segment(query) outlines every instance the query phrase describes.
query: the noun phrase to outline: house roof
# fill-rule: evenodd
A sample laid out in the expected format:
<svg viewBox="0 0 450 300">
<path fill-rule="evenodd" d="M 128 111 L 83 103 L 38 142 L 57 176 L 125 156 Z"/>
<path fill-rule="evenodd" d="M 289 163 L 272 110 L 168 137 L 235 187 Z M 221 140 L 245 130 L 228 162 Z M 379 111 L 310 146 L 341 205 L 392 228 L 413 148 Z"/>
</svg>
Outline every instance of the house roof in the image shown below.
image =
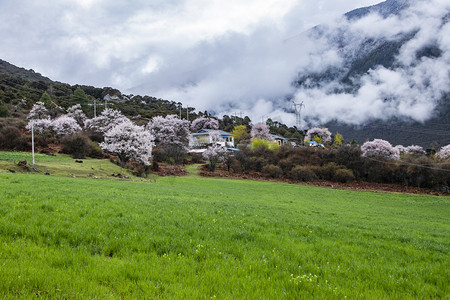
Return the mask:
<svg viewBox="0 0 450 300">
<path fill-rule="evenodd" d="M 324 146 L 324 145 L 319 143 L 315 141 L 309 141 L 309 144 L 312 145 L 320 146 Z"/>
<path fill-rule="evenodd" d="M 221 130 L 203 129 L 202 129 L 196 133 L 193 133 L 192 136 L 198 136 L 207 135 L 211 132 L 217 132 L 222 136 L 232 136 L 232 134 Z"/>
<path fill-rule="evenodd" d="M 287 142 L 289 140 L 285 138 L 277 135 L 272 134 L 272 138 L 276 140 L 282 140 Z"/>
</svg>

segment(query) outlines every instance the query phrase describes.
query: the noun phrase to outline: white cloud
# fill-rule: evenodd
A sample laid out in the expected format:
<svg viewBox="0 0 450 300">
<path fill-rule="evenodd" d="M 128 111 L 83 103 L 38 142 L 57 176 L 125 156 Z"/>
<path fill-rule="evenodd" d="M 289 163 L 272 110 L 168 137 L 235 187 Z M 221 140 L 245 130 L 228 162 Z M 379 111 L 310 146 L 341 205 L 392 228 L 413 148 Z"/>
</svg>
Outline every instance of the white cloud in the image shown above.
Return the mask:
<svg viewBox="0 0 450 300">
<path fill-rule="evenodd" d="M 231 114 L 242 111 L 257 120 L 265 115 L 294 125 L 295 115 L 287 112 L 291 105 L 285 96 L 292 94 L 305 103 L 304 115 L 323 122 L 334 119 L 360 124 L 368 119 L 401 116 L 421 121 L 429 117 L 439 96 L 449 89 L 450 26 L 439 27 L 439 18 L 450 9 L 448 0 L 417 1 L 418 5 L 401 16 L 384 19 L 376 14 L 351 23 L 338 18 L 343 13 L 360 6 L 375 4 L 378 0 L 338 0 L 332 1 L 276 0 L 211 0 L 138 0 L 126 1 L 82 0 L 60 1 L 2 0 L 0 4 L 0 38 L 2 42 L 0 57 L 17 65 L 32 68 L 56 80 L 67 82 L 103 86 L 113 86 L 125 92 L 145 94 L 182 102 L 199 109 Z M 365 37 L 396 39 L 399 33 L 419 30 L 418 34 L 402 48 L 397 60 L 399 65 L 393 72 L 379 67 L 358 79 L 363 85 L 355 94 L 334 94 L 334 90 L 341 87 L 338 81 L 332 81 L 320 89 L 312 88 L 295 91 L 291 84 L 297 75 L 343 67 L 345 60 L 343 50 L 330 43 L 334 34 L 317 39 L 309 38 L 305 32 L 308 28 L 324 22 L 330 28 L 340 26 L 349 32 L 345 37 L 348 46 L 345 50 L 347 55 L 358 55 L 357 48 Z M 415 59 L 415 53 L 420 47 L 436 43 L 443 52 L 439 59 Z"/>
</svg>

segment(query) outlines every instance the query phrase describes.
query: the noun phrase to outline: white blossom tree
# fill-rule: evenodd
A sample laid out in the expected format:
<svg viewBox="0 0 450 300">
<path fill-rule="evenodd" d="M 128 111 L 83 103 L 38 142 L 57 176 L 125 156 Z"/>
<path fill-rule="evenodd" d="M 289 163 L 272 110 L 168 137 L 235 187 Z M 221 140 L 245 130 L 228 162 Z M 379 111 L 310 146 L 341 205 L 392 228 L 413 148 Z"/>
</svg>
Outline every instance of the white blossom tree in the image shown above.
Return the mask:
<svg viewBox="0 0 450 300">
<path fill-rule="evenodd" d="M 146 127 L 155 138 L 155 144 L 164 154 L 164 159 L 173 159 L 173 162 L 177 164 L 182 162 L 187 154 L 189 143 L 189 133 L 190 135 L 189 127 L 190 123 L 189 121 L 180 119 L 174 115 L 169 115 L 165 117 L 157 116 L 152 119 Z"/>
<path fill-rule="evenodd" d="M 305 141 L 315 141 L 322 144 L 323 143 L 327 143 L 331 142 L 332 138 L 331 137 L 331 133 L 327 128 L 313 127 L 307 131 L 305 138 L 304 137 Z"/>
<path fill-rule="evenodd" d="M 49 119 L 49 113 L 47 109 L 45 108 L 45 104 L 42 102 L 39 101 L 34 104 L 27 117 L 28 120 L 47 119 Z"/>
<path fill-rule="evenodd" d="M 374 139 L 373 141 L 369 141 L 364 143 L 361 147 L 363 157 L 381 157 L 394 160 L 398 160 L 400 157 L 400 151 L 396 148 L 392 146 L 389 142 L 381 139 Z"/>
<path fill-rule="evenodd" d="M 408 148 L 402 145 L 396 145 L 395 148 L 398 149 L 400 154 L 402 154 L 406 153 L 407 150 L 405 149 Z"/>
<path fill-rule="evenodd" d="M 215 130 L 219 129 L 219 124 L 217 119 L 209 117 L 199 117 L 192 122 L 191 127 L 192 131 L 196 132 L 202 129 L 210 129 Z"/>
<path fill-rule="evenodd" d="M 213 130 L 215 131 L 210 131 L 209 134 L 210 139 L 211 143 L 216 144 L 216 143 L 220 143 L 224 141 L 224 138 L 221 136 L 219 131 Z"/>
<path fill-rule="evenodd" d="M 256 123 L 252 128 L 250 133 L 252 138 L 257 138 L 269 141 L 272 141 L 273 139 L 272 135 L 270 133 L 268 125 L 261 123 Z"/>
<path fill-rule="evenodd" d="M 50 133 L 52 128 L 52 121 L 48 118 L 44 118 L 46 119 L 30 119 L 27 125 L 26 124 L 26 129 L 31 132 L 33 126 L 33 128 L 34 132 L 43 135 L 47 133 Z"/>
<path fill-rule="evenodd" d="M 426 153 L 426 152 L 423 148 L 423 147 L 416 145 L 411 145 L 405 148 L 405 153 L 408 154 L 421 155 L 425 155 Z"/>
<path fill-rule="evenodd" d="M 147 128 L 152 134 L 155 138 L 155 142 L 156 146 L 163 145 L 172 145 L 177 146 L 187 151 L 189 142 L 189 121 L 180 119 L 175 115 L 169 115 L 165 117 L 159 116 L 154 117 L 148 124 Z"/>
<path fill-rule="evenodd" d="M 92 131 L 100 133 L 105 133 L 116 126 L 121 123 L 131 121 L 127 117 L 123 115 L 120 111 L 112 109 L 106 108 L 100 115 L 96 117 L 91 119 L 87 119 L 84 123 L 85 128 Z"/>
<path fill-rule="evenodd" d="M 68 135 L 73 134 L 82 130 L 82 129 L 75 119 L 67 115 L 63 115 L 51 121 L 51 126 L 56 135 L 60 137 Z"/>
<path fill-rule="evenodd" d="M 436 157 L 440 159 L 446 159 L 450 157 L 450 144 L 443 147 L 436 153 Z"/>
<path fill-rule="evenodd" d="M 149 159 L 151 158 L 154 144 L 154 138 L 151 133 L 142 126 L 138 126 L 129 121 L 124 121 L 111 128 L 106 132 L 104 137 L 105 141 L 99 144 L 101 148 L 106 151 L 118 155 L 122 168 L 130 160 L 134 160 L 146 166 L 150 165 Z"/>
<path fill-rule="evenodd" d="M 80 126 L 84 126 L 84 122 L 85 122 L 87 118 L 82 109 L 80 104 L 76 104 L 76 105 L 71 106 L 68 110 L 67 116 L 70 117 L 74 118 Z"/>
<path fill-rule="evenodd" d="M 208 147 L 202 155 L 204 159 L 209 161 L 209 168 L 213 173 L 218 162 L 223 161 L 225 160 L 226 156 L 226 150 L 224 147 L 216 145 L 211 145 L 213 146 Z"/>
</svg>

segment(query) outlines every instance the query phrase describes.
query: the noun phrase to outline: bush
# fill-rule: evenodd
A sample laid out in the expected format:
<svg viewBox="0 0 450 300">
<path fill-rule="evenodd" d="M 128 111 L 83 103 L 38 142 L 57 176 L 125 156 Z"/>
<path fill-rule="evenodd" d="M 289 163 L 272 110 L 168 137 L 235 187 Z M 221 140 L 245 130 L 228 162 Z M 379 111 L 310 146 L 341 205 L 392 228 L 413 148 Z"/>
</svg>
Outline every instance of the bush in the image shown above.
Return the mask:
<svg viewBox="0 0 450 300">
<path fill-rule="evenodd" d="M 88 140 L 90 148 L 88 156 L 94 158 L 103 158 L 104 156 L 103 150 L 101 148 L 97 142 L 90 140 Z"/>
<path fill-rule="evenodd" d="M 8 126 L 0 129 L 0 145 L 1 149 L 6 150 L 10 150 L 23 151 L 31 149 L 28 143 L 28 139 L 22 136 L 20 130 L 17 128 L 12 126 Z"/>
<path fill-rule="evenodd" d="M 319 166 L 312 166 L 311 168 L 314 172 L 318 178 L 325 180 L 333 180 L 335 173 L 338 168 L 337 164 L 333 162 L 331 162 L 321 167 Z"/>
<path fill-rule="evenodd" d="M 295 180 L 307 182 L 308 181 L 313 181 L 318 179 L 316 175 L 310 166 L 296 166 L 290 171 L 289 176 L 290 178 Z"/>
<path fill-rule="evenodd" d="M 278 178 L 280 177 L 282 173 L 282 169 L 278 166 L 271 164 L 269 165 L 267 165 L 262 168 L 262 172 L 268 175 L 272 178 Z"/>
<path fill-rule="evenodd" d="M 258 138 L 253 138 L 251 144 L 251 149 L 254 150 L 258 148 L 263 147 L 267 149 L 269 148 L 271 143 L 267 140 Z"/>
<path fill-rule="evenodd" d="M 0 117 L 8 117 L 9 113 L 9 111 L 7 107 L 0 103 Z"/>
<path fill-rule="evenodd" d="M 204 161 L 201 154 L 199 153 L 192 153 L 191 156 L 191 163 L 196 164 L 204 163 Z"/>
<path fill-rule="evenodd" d="M 91 151 L 91 145 L 87 136 L 77 133 L 78 134 L 74 134 L 64 137 L 61 142 L 63 146 L 62 152 L 68 154 L 70 154 L 73 158 L 78 159 L 85 158 Z"/>
<path fill-rule="evenodd" d="M 146 166 L 136 161 L 132 160 L 133 161 L 129 161 L 125 164 L 125 168 L 131 171 L 131 173 L 135 176 L 142 177 L 146 178 L 149 173 L 150 169 L 150 166 Z"/>
<path fill-rule="evenodd" d="M 337 169 L 334 175 L 334 181 L 338 182 L 345 183 L 355 180 L 355 177 L 352 171 L 353 170 L 345 169 Z"/>
</svg>

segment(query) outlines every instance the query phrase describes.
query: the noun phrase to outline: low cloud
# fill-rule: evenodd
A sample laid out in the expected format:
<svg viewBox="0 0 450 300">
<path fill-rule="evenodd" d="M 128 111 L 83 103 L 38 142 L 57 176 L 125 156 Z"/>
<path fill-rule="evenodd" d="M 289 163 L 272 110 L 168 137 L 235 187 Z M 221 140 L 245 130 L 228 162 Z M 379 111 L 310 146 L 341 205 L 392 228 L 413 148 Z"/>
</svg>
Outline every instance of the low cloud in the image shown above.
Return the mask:
<svg viewBox="0 0 450 300">
<path fill-rule="evenodd" d="M 376 0 L 344 0 L 311 2 L 306 0 L 228 1 L 181 0 L 151 1 L 134 0 L 128 1 L 84 0 L 57 1 L 4 0 L 0 5 L 0 37 L 3 43 L 0 52 L 0 57 L 17 65 L 32 68 L 55 80 L 99 86 L 112 86 L 130 94 L 146 94 L 179 102 L 201 110 L 209 110 L 219 115 L 241 113 L 248 115 L 256 122 L 268 117 L 292 125 L 296 122 L 291 103 L 304 101 L 303 122 L 319 125 L 331 120 L 360 124 L 373 119 L 385 119 L 393 116 L 421 121 L 431 118 L 436 104 L 444 93 L 449 92 L 450 28 L 448 24 L 442 25 L 441 20 L 450 9 L 446 0 L 413 0 L 414 4 L 401 15 L 384 18 L 374 13 L 356 21 L 349 21 L 337 15 L 360 6 L 375 4 Z M 366 39 L 396 41 L 403 33 L 416 33 L 400 50 L 392 70 L 380 66 L 352 79 L 360 87 L 350 93 L 339 76 L 349 68 L 347 62 L 364 51 Z M 432 45 L 441 50 L 440 57 L 416 57 L 417 51 Z M 337 77 L 331 76 L 328 81 L 316 82 L 312 74 L 330 74 L 337 71 Z M 292 83 L 300 77 L 310 77 L 310 84 L 297 87 Z M 318 24 L 324 24 L 314 32 L 307 30 Z"/>
<path fill-rule="evenodd" d="M 354 35 L 360 39 L 355 41 L 343 53 L 348 53 L 355 49 L 361 49 L 362 42 L 367 38 L 373 38 L 383 40 L 395 40 L 401 38 L 406 34 L 411 33 L 415 35 L 402 46 L 391 69 L 379 66 L 352 80 L 360 86 L 357 90 L 350 93 L 335 92 L 345 90 L 345 86 L 337 81 L 322 85 L 318 88 L 301 88 L 295 92 L 295 100 L 305 102 L 305 114 L 311 117 L 306 118 L 311 124 L 321 124 L 334 120 L 352 124 L 362 124 L 368 121 L 379 119 L 384 120 L 394 117 L 421 122 L 425 121 L 432 117 L 437 103 L 441 100 L 444 94 L 450 92 L 450 67 L 449 36 L 450 23 L 443 24 L 444 18 L 450 14 L 450 4 L 443 1 L 418 1 L 399 16 L 389 17 L 385 19 L 375 14 L 354 22 L 342 21 L 337 23 L 345 28 L 347 35 Z M 438 58 L 416 55 L 427 48 L 439 49 Z"/>
</svg>

